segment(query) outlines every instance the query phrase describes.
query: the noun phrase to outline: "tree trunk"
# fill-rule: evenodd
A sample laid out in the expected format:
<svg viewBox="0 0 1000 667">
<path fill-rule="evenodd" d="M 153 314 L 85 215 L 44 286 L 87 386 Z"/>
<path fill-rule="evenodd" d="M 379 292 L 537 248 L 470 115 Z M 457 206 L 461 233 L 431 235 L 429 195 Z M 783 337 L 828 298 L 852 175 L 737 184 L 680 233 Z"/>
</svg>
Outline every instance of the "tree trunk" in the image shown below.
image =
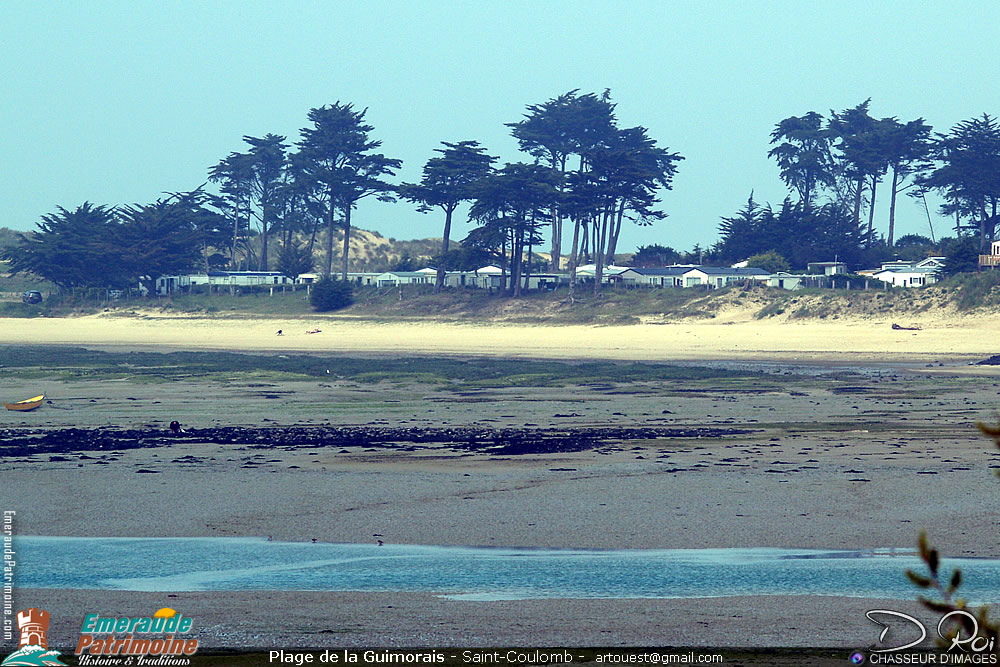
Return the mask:
<svg viewBox="0 0 1000 667">
<path fill-rule="evenodd" d="M 442 247 L 441 252 L 442 256 L 437 269 L 435 288 L 435 292 L 440 292 L 444 285 L 445 275 L 446 271 L 443 262 L 449 250 L 450 240 L 450 231 L 452 223 L 452 219 L 454 208 L 449 206 L 445 208 L 446 218 L 443 232 Z"/>
<path fill-rule="evenodd" d="M 534 214 L 532 214 L 532 219 L 531 226 L 528 230 L 528 235 L 527 258 L 523 272 L 524 276 L 523 283 L 523 291 L 525 292 L 529 291 L 529 285 L 531 273 L 531 261 L 533 245 L 532 241 L 534 225 Z"/>
<path fill-rule="evenodd" d="M 234 203 L 234 227 L 232 244 L 231 249 L 231 253 L 230 266 L 235 269 L 236 265 L 236 253 L 238 240 L 239 220 L 239 201 L 237 197 Z"/>
<path fill-rule="evenodd" d="M 579 219 L 574 219 L 574 227 L 573 238 L 569 263 L 570 280 L 568 289 L 569 299 L 571 304 L 573 303 L 574 293 L 576 282 L 576 272 L 578 260 L 578 246 L 580 231 L 580 223 Z"/>
<path fill-rule="evenodd" d="M 617 219 L 612 223 L 613 229 L 608 244 L 606 265 L 610 266 L 614 264 L 614 257 L 622 224 L 625 207 L 624 201 L 618 206 Z"/>
<path fill-rule="evenodd" d="M 268 251 L 269 223 L 267 207 L 262 202 L 261 219 L 261 243 L 262 243 L 260 259 L 260 270 L 265 272 L 268 271 Z"/>
<path fill-rule="evenodd" d="M 596 219 L 593 224 L 594 242 L 595 279 L 594 288 L 594 295 L 597 296 L 600 291 L 603 277 L 605 242 L 608 236 L 609 228 L 612 222 L 613 211 L 616 209 L 616 204 L 606 205 L 599 224 Z"/>
<path fill-rule="evenodd" d="M 328 220 L 327 229 L 328 235 L 326 241 L 326 261 L 325 274 L 328 278 L 332 278 L 333 248 L 335 209 L 335 204 L 331 196 L 330 205 L 328 211 Z"/>
<path fill-rule="evenodd" d="M 550 255 L 550 260 L 549 264 L 551 272 L 558 272 L 560 263 L 561 249 L 562 223 L 562 213 L 556 209 L 555 214 L 552 219 L 552 241 Z"/>
<path fill-rule="evenodd" d="M 316 216 L 313 220 L 312 228 L 310 238 L 308 245 L 308 249 L 310 258 L 312 258 L 314 249 L 315 242 L 321 222 L 321 218 Z"/>
<path fill-rule="evenodd" d="M 598 242 L 600 229 L 603 224 L 604 216 L 602 215 L 602 221 L 600 225 L 596 219 L 592 224 L 591 235 L 592 236 L 591 243 L 591 261 L 596 265 L 602 257 L 603 245 Z"/>
<path fill-rule="evenodd" d="M 561 257 L 561 244 L 563 232 L 563 213 L 557 206 L 552 219 L 552 245 L 550 257 L 550 271 L 556 273 L 560 271 Z M 560 180 L 558 191 L 562 196 L 565 186 L 565 179 L 567 155 L 563 155 L 559 160 L 560 172 L 562 176 Z"/>
<path fill-rule="evenodd" d="M 989 253 L 990 246 L 995 237 L 995 231 L 998 218 L 997 214 L 998 206 L 996 198 L 992 198 L 991 207 L 992 214 L 984 220 L 981 238 L 980 251 L 983 255 Z"/>
<path fill-rule="evenodd" d="M 868 247 L 871 247 L 873 240 L 874 229 L 873 225 L 875 208 L 877 182 L 877 177 L 873 175 L 872 178 L 872 195 L 870 204 L 867 235 L 868 239 Z"/>
<path fill-rule="evenodd" d="M 506 252 L 508 241 L 508 234 L 504 232 L 504 235 L 501 250 L 501 280 L 502 280 L 499 291 L 502 294 L 506 294 L 508 287 L 507 279 L 508 275 L 508 264 Z"/>
<path fill-rule="evenodd" d="M 583 263 L 588 263 L 590 258 L 589 243 L 590 234 L 588 220 L 584 218 L 580 220 L 581 232 L 582 230 L 581 246 L 579 252 L 578 261 L 582 258 Z"/>
<path fill-rule="evenodd" d="M 897 165 L 893 165 L 893 177 L 891 191 L 889 223 L 887 243 L 889 249 L 893 248 L 895 214 L 895 210 L 898 182 L 898 177 L 899 173 Z"/>
<path fill-rule="evenodd" d="M 861 221 L 860 214 L 863 197 L 864 181 L 864 177 L 862 176 L 856 181 L 856 189 L 853 213 L 855 226 L 856 228 L 860 228 Z M 867 245 L 870 246 L 870 239 Z"/>
<path fill-rule="evenodd" d="M 517 229 L 513 230 L 511 271 L 511 275 L 510 294 L 515 297 L 521 296 L 521 286 L 520 282 L 523 257 L 523 246 L 524 226 L 523 222 Z"/>
<path fill-rule="evenodd" d="M 348 279 L 349 253 L 349 249 L 351 225 L 351 213 L 352 203 L 348 203 L 345 207 L 344 228 L 344 238 L 342 264 L 342 280 L 346 282 Z"/>
</svg>

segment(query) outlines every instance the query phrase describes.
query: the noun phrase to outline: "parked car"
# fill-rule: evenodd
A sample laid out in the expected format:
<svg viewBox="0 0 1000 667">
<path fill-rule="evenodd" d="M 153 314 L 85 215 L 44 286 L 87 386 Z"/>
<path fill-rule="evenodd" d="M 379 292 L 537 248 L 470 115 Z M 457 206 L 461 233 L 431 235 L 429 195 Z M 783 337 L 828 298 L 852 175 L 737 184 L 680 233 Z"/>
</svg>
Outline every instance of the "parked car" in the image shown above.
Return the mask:
<svg viewBox="0 0 1000 667">
<path fill-rule="evenodd" d="M 37 304 L 43 302 L 43 297 L 40 291 L 31 290 L 25 291 L 22 295 L 22 302 L 26 304 Z"/>
</svg>

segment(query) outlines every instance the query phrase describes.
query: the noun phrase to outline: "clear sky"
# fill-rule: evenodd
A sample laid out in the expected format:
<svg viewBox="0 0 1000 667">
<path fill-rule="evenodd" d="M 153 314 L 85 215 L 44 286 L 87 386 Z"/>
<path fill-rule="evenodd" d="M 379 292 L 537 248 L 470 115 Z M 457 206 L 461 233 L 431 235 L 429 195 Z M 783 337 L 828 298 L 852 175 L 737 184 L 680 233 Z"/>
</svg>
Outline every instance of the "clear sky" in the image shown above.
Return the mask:
<svg viewBox="0 0 1000 667">
<path fill-rule="evenodd" d="M 383 152 L 404 162 L 397 180 L 414 181 L 440 141 L 478 140 L 503 161 L 525 160 L 503 123 L 518 121 L 527 107 L 573 89 L 598 93 L 610 87 L 621 126 L 645 125 L 659 144 L 685 156 L 671 190 L 661 197 L 669 218 L 653 227 L 623 229 L 620 252 L 654 242 L 684 250 L 716 242 L 719 217 L 736 213 L 753 189 L 757 199 L 779 205 L 786 192 L 773 161 L 766 157 L 771 129 L 783 117 L 848 108 L 870 97 L 872 116 L 925 119 L 937 132 L 982 113 L 1000 114 L 996 33 L 999 6 L 993 1 L 691 1 L 434 0 L 339 2 L 81 0 L 64 2 L 0 0 L 0 121 L 0 225 L 26 231 L 58 205 L 147 203 L 168 191 L 193 189 L 206 181 L 207 169 L 231 152 L 245 150 L 242 135 L 281 134 L 296 142 L 309 109 L 340 100 L 365 108 Z M 354 216 L 355 225 L 402 239 L 441 236 L 441 215 L 417 213 L 411 204 L 365 203 Z M 929 232 L 924 209 L 907 198 L 899 204 L 897 235 Z M 932 202 L 936 235 L 945 234 L 948 221 L 937 216 Z M 888 215 L 885 206 L 875 214 L 884 234 Z M 452 236 L 462 238 L 470 225 L 459 221 Z"/>
</svg>

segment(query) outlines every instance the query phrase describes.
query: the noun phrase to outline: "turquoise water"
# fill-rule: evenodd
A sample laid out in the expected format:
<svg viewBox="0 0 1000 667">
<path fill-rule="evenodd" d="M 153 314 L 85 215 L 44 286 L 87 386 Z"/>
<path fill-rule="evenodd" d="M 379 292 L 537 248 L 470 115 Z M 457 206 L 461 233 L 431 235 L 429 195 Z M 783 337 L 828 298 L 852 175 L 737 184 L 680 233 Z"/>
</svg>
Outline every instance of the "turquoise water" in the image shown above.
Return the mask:
<svg viewBox="0 0 1000 667">
<path fill-rule="evenodd" d="M 549 598 L 687 598 L 750 595 L 836 595 L 904 599 L 914 599 L 917 590 L 903 574 L 908 567 L 924 572 L 921 562 L 911 553 L 898 550 L 842 551 L 768 549 L 618 550 L 546 549 L 273 542 L 250 538 L 103 538 L 15 537 L 17 588 L 109 589 L 158 592 L 264 590 L 389 591 L 430 592 L 450 598 L 480 601 Z M 953 566 L 963 570 L 962 596 L 977 602 L 995 602 L 1000 596 L 1000 561 L 983 559 L 944 559 L 942 570 L 948 577 Z"/>
</svg>

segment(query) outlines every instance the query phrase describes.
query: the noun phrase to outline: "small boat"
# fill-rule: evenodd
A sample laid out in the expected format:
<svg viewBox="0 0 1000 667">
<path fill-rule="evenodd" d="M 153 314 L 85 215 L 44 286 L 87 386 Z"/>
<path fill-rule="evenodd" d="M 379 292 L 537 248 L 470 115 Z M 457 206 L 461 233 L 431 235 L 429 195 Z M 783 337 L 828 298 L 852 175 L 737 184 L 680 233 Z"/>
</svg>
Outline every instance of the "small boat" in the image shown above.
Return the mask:
<svg viewBox="0 0 1000 667">
<path fill-rule="evenodd" d="M 43 394 L 37 396 L 13 403 L 3 403 L 7 410 L 16 411 L 28 411 L 33 410 L 40 406 L 46 396 Z"/>
</svg>

